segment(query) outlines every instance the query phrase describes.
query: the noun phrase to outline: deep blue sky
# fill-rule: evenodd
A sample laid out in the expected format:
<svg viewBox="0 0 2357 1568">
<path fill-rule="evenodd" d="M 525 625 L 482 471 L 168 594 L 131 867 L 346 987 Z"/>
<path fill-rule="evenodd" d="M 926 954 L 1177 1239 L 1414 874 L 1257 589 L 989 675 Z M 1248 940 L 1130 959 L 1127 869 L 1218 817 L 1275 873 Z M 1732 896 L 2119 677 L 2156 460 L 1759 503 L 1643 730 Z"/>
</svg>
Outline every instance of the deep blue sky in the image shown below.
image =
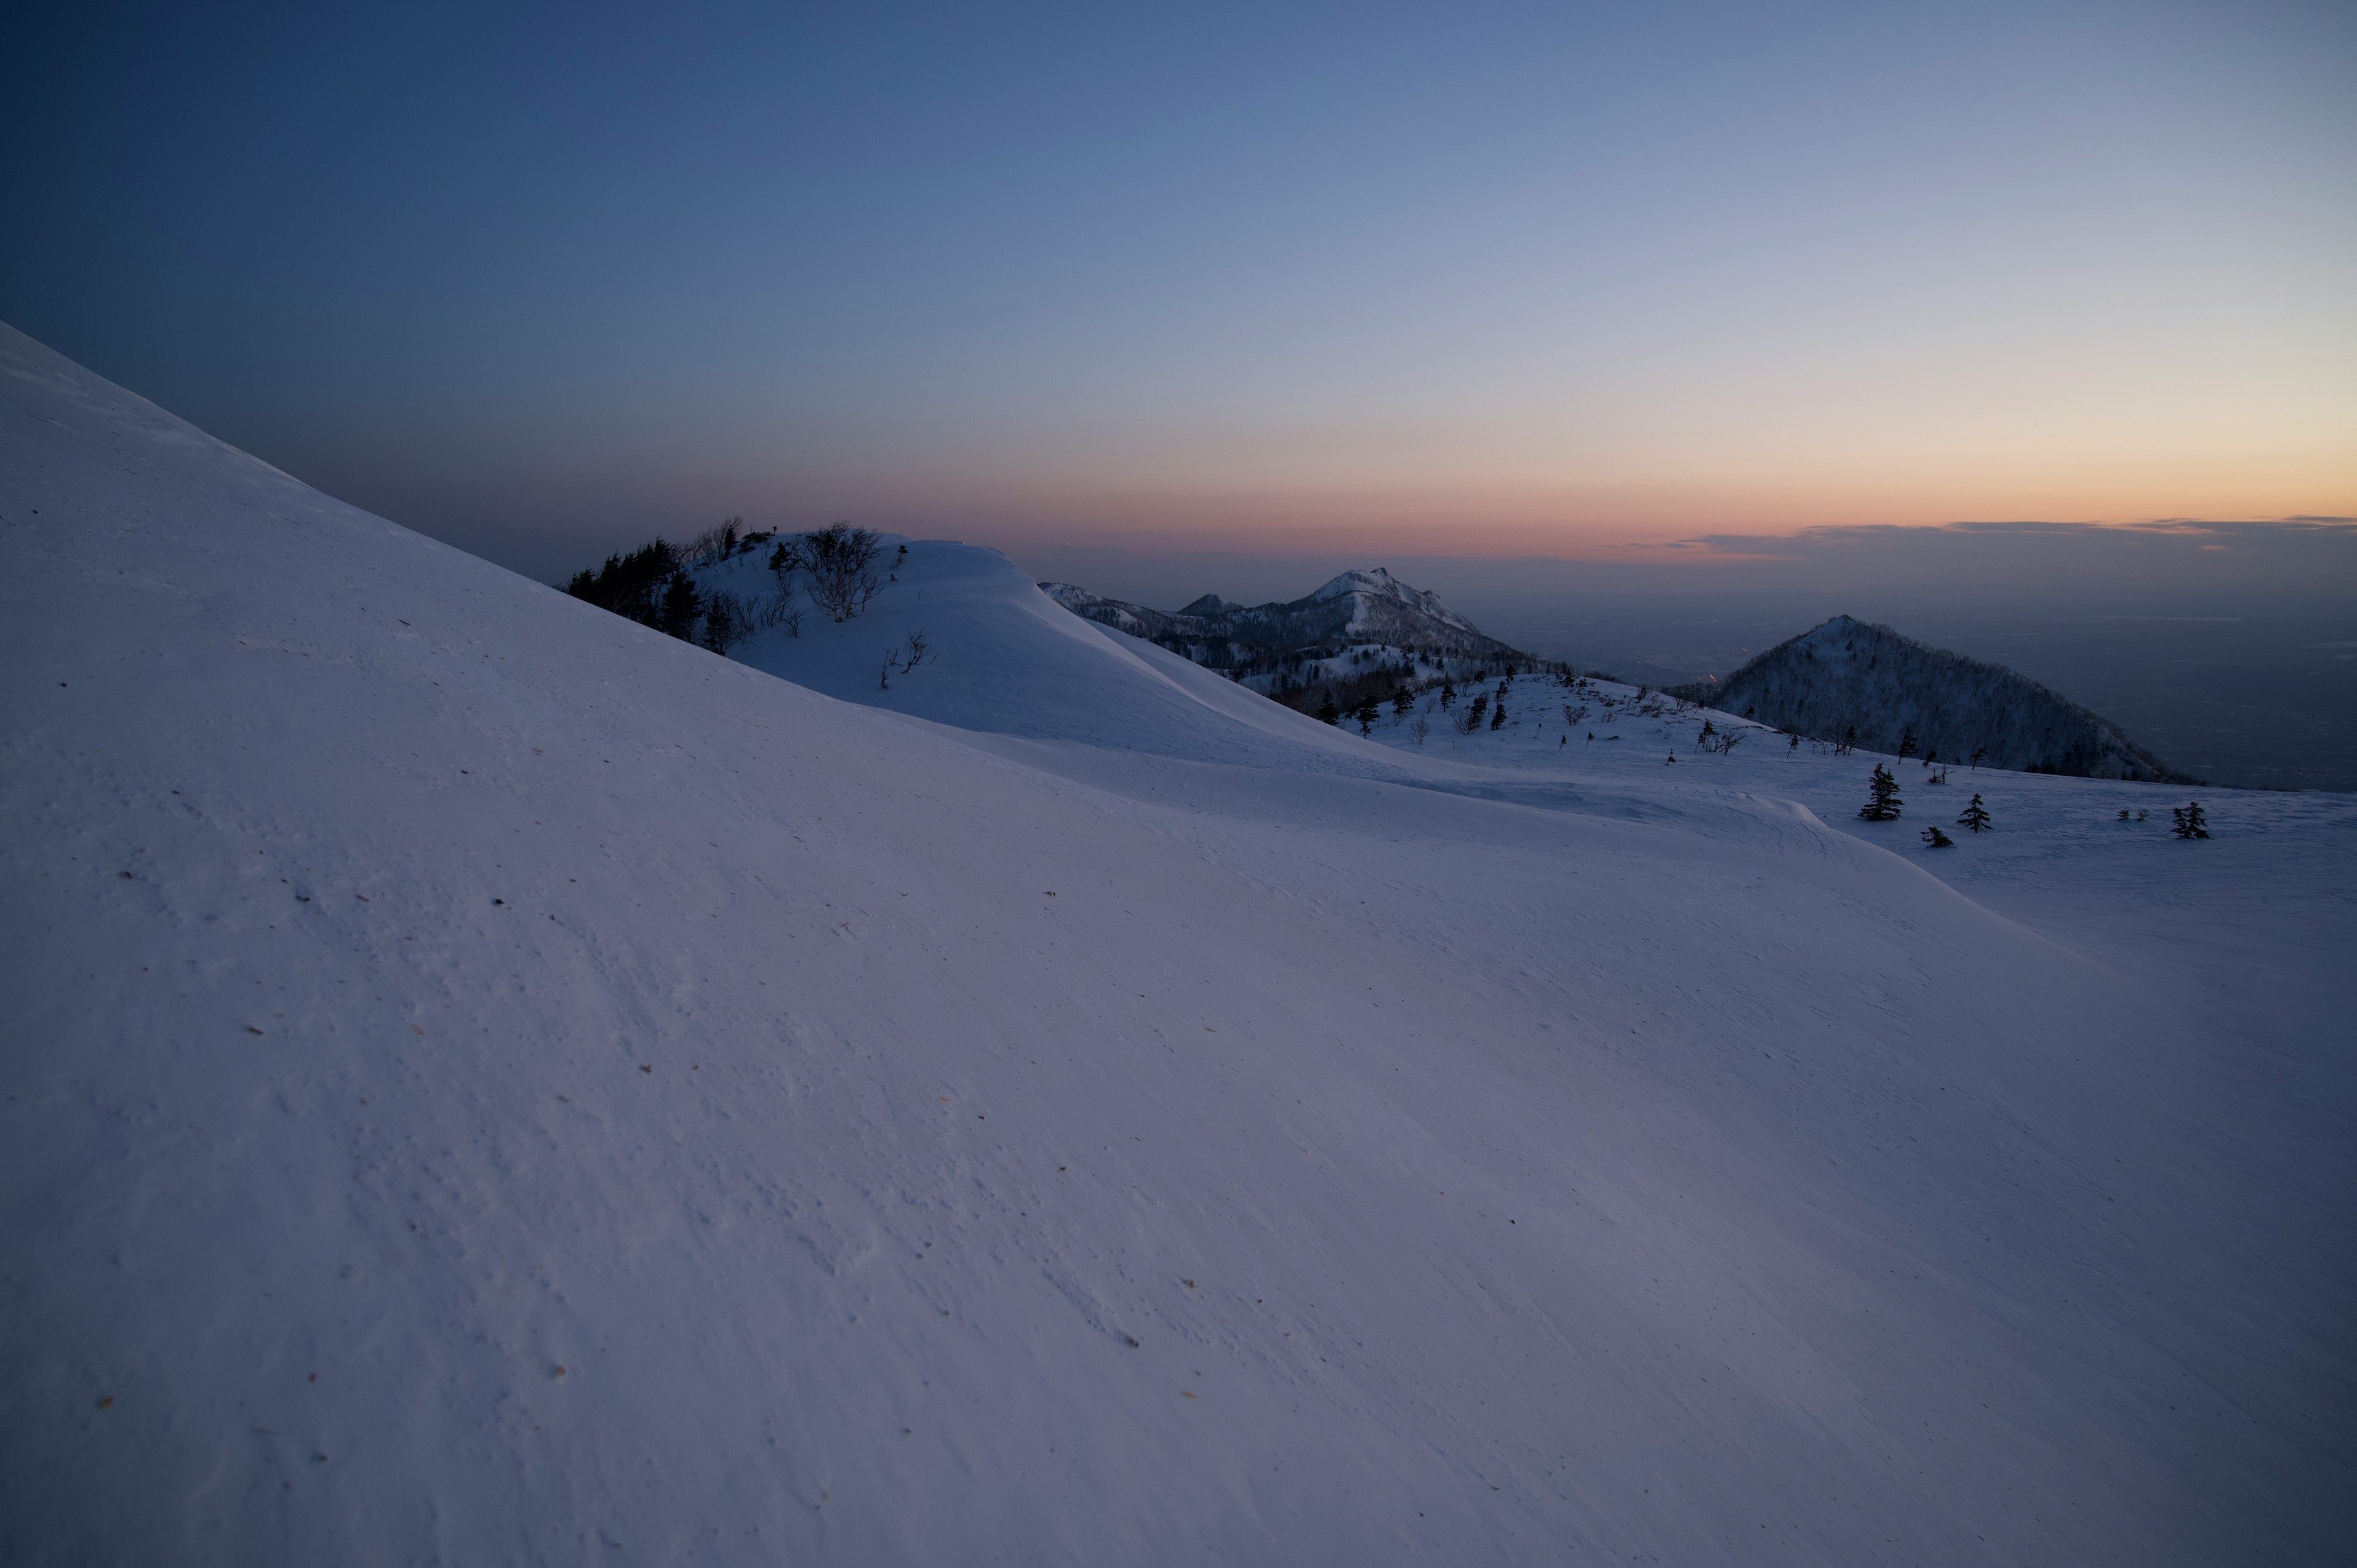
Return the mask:
<svg viewBox="0 0 2357 1568">
<path fill-rule="evenodd" d="M 1030 552 L 1214 550 L 1353 563 L 1378 555 L 1625 557 L 1681 539 L 1977 518 L 2102 521 L 2357 513 L 2357 5 L 2040 5 L 1975 6 L 1003 7 L 55 7 L 13 25 L 0 64 L 8 243 L 0 247 L 0 318 L 332 492 L 544 576 L 621 542 L 732 514 L 795 526 L 840 516 Z"/>
</svg>

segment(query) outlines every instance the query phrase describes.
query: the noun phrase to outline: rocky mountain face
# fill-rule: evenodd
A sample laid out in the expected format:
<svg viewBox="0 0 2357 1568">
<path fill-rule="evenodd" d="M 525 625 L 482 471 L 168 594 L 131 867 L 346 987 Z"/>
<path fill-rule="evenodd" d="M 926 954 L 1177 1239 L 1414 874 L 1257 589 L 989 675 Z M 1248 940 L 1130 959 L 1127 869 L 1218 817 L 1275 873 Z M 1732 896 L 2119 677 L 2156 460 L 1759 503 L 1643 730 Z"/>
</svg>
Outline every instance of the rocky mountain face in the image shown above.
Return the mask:
<svg viewBox="0 0 2357 1568">
<path fill-rule="evenodd" d="M 1418 590 L 1379 569 L 1345 571 L 1303 599 L 1243 607 L 1208 594 L 1172 613 L 1100 596 L 1069 584 L 1043 583 L 1041 588 L 1073 613 L 1164 647 L 1208 668 L 1243 672 L 1280 663 L 1331 658 L 1364 646 L 1481 659 L 1519 659 L 1528 657 L 1484 634 L 1427 591 Z"/>
<path fill-rule="evenodd" d="M 2076 777 L 2190 782 L 2127 739 L 2114 725 L 2041 684 L 2007 669 L 1914 641 L 1890 628 L 1840 616 L 1757 656 L 1723 681 L 1704 681 L 1672 689 L 1674 694 L 1814 739 L 1851 743 L 1868 750 Z"/>
</svg>

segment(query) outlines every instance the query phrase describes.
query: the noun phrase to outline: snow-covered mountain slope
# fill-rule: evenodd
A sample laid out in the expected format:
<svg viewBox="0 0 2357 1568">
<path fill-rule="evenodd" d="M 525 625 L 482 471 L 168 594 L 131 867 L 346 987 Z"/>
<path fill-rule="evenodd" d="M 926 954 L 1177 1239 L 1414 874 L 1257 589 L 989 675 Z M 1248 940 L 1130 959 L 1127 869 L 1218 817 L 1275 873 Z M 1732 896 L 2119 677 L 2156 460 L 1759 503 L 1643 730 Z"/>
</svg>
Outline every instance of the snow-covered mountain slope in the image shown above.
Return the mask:
<svg viewBox="0 0 2357 1568">
<path fill-rule="evenodd" d="M 858 706 L 666 639 L 327 499 L 12 335 L 0 339 L 5 983 L 0 1023 L 0 1554 L 11 1562 L 2088 1562 L 2329 1561 L 2345 1537 L 2351 1300 L 2346 1059 L 2315 1051 L 2297 999 L 2328 984 L 2278 955 L 2233 1029 L 2138 972 L 1992 911 L 1766 789 L 1430 756 L 1213 700 L 1245 695 L 1074 620 L 1069 637 L 968 553 L 967 619 L 945 616 L 959 556 L 939 555 L 940 660 Z M 908 579 L 799 652 L 847 681 Z M 1128 744 L 1148 693 L 1223 756 Z M 2311 843 L 2311 865 L 2347 866 L 2346 832 Z M 2186 951 L 2190 987 L 2232 980 Z"/>
<path fill-rule="evenodd" d="M 1430 592 L 1404 584 L 1382 568 L 1345 571 L 1301 599 L 1246 607 L 1208 594 L 1173 613 L 1103 597 L 1067 583 L 1040 585 L 1050 596 L 1075 614 L 1173 650 L 1217 669 L 1251 668 L 1289 655 L 1321 656 L 1357 646 L 1482 657 L 1519 656 L 1507 645 L 1487 636 Z"/>
<path fill-rule="evenodd" d="M 913 541 L 884 589 L 862 614 L 842 624 L 806 612 L 799 635 L 768 631 L 735 650 L 736 660 L 829 694 L 970 730 L 1216 761 L 1264 762 L 1277 755 L 1288 763 L 1358 772 L 1391 769 L 1388 757 L 1147 642 L 1106 635 L 1062 609 L 998 552 L 948 542 Z M 703 585 L 749 598 L 775 590 L 758 553 L 701 571 Z"/>
<path fill-rule="evenodd" d="M 1850 738 L 1872 752 L 1932 756 L 1996 768 L 2058 772 L 2078 777 L 2184 782 L 2102 717 L 2013 671 L 1918 642 L 1886 628 L 1840 615 L 1753 658 L 1722 682 L 1703 682 L 1676 689 L 1684 697 L 1826 742 Z"/>
</svg>

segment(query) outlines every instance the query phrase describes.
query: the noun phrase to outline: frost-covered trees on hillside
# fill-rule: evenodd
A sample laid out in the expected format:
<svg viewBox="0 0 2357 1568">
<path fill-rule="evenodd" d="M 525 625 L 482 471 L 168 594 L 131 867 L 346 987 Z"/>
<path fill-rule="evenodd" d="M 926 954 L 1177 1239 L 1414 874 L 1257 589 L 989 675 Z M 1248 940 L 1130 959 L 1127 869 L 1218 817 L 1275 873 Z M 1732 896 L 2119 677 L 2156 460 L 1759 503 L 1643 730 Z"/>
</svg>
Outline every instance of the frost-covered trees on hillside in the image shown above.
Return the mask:
<svg viewBox="0 0 2357 1568">
<path fill-rule="evenodd" d="M 809 534 L 780 537 L 773 532 L 745 532 L 740 518 L 730 518 L 677 547 L 660 538 L 632 552 L 609 555 L 600 567 L 578 572 L 562 586 L 571 596 L 725 655 L 730 648 L 759 633 L 779 629 L 798 638 L 802 612 L 796 605 L 795 573 L 811 574 L 811 597 L 837 622 L 857 615 L 881 589 L 876 568 L 883 542 L 873 532 L 840 522 Z M 775 594 L 748 596 L 725 589 L 707 589 L 698 575 L 751 554 L 764 545 L 770 546 L 766 564 L 778 581 Z"/>
<path fill-rule="evenodd" d="M 883 544 L 880 537 L 871 531 L 841 521 L 802 536 L 799 555 L 813 575 L 813 598 L 837 623 L 850 619 L 864 609 L 882 585 L 873 567 Z"/>
</svg>

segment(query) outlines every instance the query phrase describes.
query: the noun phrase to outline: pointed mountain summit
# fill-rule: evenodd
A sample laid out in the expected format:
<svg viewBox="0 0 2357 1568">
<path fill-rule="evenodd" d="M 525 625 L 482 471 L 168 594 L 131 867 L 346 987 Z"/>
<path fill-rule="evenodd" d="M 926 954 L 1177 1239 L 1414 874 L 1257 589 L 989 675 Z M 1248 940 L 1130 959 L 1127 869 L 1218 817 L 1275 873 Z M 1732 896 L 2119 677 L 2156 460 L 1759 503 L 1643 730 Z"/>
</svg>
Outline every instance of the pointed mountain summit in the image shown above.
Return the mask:
<svg viewBox="0 0 2357 1568">
<path fill-rule="evenodd" d="M 1842 615 L 1758 655 L 1720 682 L 1706 680 L 1671 689 L 1674 694 L 1811 737 L 1898 756 L 1921 756 L 2015 770 L 2164 782 L 2191 782 L 2127 739 L 2112 723 L 2034 681 L 2005 668 L 1916 641 L 1889 628 Z"/>
</svg>

